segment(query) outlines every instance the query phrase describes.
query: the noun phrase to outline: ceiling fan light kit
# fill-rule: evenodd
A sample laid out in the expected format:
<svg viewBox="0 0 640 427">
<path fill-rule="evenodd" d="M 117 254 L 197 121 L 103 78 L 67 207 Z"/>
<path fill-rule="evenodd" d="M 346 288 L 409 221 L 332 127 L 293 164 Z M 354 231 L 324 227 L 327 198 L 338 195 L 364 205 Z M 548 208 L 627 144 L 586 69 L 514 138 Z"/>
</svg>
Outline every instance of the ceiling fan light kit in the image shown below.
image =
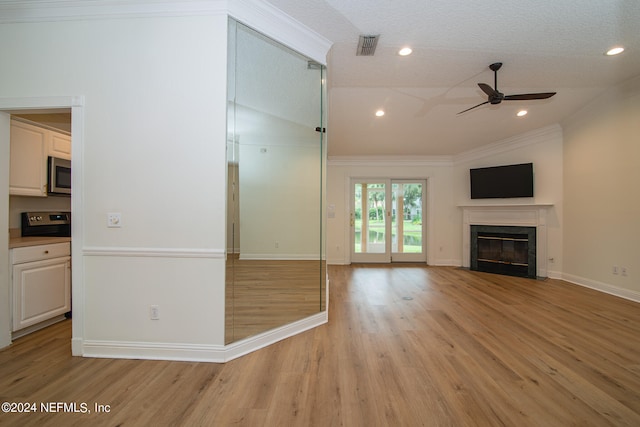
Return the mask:
<svg viewBox="0 0 640 427">
<path fill-rule="evenodd" d="M 458 115 L 474 109 L 486 104 L 496 105 L 504 101 L 538 100 L 550 98 L 556 94 L 556 92 L 549 92 L 524 94 L 506 95 L 499 91 L 498 92 L 497 77 L 497 73 L 503 65 L 500 61 L 489 65 L 489 67 L 494 73 L 494 86 L 493 88 L 489 85 L 485 83 L 478 83 L 478 85 L 483 92 L 487 95 L 487 101 L 476 105 L 472 107 L 459 112 Z"/>
</svg>

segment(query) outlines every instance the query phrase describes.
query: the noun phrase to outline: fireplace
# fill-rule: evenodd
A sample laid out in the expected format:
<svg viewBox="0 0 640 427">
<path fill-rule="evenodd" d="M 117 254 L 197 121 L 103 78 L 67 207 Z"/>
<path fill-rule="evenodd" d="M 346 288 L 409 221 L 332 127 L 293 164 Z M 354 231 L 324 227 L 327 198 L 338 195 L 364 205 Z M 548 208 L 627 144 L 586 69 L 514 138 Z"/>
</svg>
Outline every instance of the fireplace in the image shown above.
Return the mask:
<svg viewBox="0 0 640 427">
<path fill-rule="evenodd" d="M 471 242 L 470 265 L 471 270 L 516 276 L 534 278 L 536 277 L 536 227 L 478 225 L 472 225 L 470 231 Z"/>
<path fill-rule="evenodd" d="M 553 208 L 553 204 L 534 203 L 536 204 L 490 204 L 459 205 L 462 210 L 462 267 L 471 268 L 471 226 L 515 227 L 535 229 L 534 237 L 528 236 L 529 245 L 528 252 L 535 254 L 535 267 L 530 261 L 528 268 L 536 269 L 528 272 L 527 277 L 547 277 L 548 258 L 547 239 L 547 212 Z"/>
</svg>

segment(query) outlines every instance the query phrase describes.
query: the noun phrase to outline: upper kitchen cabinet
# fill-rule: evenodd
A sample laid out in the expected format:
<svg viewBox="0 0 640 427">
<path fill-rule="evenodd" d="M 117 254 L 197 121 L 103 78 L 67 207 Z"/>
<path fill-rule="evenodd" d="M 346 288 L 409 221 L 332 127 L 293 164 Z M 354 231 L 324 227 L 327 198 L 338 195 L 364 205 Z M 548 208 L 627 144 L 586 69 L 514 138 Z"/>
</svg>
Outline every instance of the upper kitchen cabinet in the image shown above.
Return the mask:
<svg viewBox="0 0 640 427">
<path fill-rule="evenodd" d="M 51 137 L 49 141 L 48 148 L 48 156 L 56 157 L 71 160 L 71 139 L 69 135 L 64 134 L 55 132 L 51 132 Z"/>
<path fill-rule="evenodd" d="M 10 137 L 10 186 L 9 191 L 10 195 L 47 197 L 47 162 L 48 156 L 71 159 L 71 140 L 70 135 L 21 121 L 12 119 Z"/>
</svg>

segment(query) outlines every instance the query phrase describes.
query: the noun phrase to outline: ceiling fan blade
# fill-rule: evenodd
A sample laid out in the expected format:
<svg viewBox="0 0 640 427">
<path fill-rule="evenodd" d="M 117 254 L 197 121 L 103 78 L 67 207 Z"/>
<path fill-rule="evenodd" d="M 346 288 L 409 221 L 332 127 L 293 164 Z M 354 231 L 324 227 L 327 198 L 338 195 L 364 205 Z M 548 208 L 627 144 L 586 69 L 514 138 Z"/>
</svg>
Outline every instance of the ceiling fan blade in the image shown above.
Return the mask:
<svg viewBox="0 0 640 427">
<path fill-rule="evenodd" d="M 478 85 L 482 90 L 483 92 L 489 96 L 489 97 L 494 96 L 497 94 L 497 90 L 496 90 L 487 84 L 483 83 L 478 83 Z"/>
<path fill-rule="evenodd" d="M 509 95 L 505 95 L 503 100 L 533 100 L 546 99 L 554 96 L 557 92 L 550 92 L 546 93 L 537 93 L 527 94 Z"/>
<path fill-rule="evenodd" d="M 489 101 L 488 101 L 481 103 L 470 108 L 464 110 L 456 114 L 458 115 L 463 113 L 469 111 L 478 107 L 489 103 Z"/>
</svg>

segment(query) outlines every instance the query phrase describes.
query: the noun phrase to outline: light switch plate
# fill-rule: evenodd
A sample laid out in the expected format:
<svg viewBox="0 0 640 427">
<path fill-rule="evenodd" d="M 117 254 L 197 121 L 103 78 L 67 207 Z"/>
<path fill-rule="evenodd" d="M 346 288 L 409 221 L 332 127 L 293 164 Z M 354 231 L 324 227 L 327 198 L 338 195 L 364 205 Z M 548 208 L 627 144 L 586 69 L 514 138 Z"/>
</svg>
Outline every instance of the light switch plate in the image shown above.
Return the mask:
<svg viewBox="0 0 640 427">
<path fill-rule="evenodd" d="M 107 216 L 107 227 L 112 228 L 117 228 L 121 227 L 121 213 L 108 213 Z"/>
</svg>

